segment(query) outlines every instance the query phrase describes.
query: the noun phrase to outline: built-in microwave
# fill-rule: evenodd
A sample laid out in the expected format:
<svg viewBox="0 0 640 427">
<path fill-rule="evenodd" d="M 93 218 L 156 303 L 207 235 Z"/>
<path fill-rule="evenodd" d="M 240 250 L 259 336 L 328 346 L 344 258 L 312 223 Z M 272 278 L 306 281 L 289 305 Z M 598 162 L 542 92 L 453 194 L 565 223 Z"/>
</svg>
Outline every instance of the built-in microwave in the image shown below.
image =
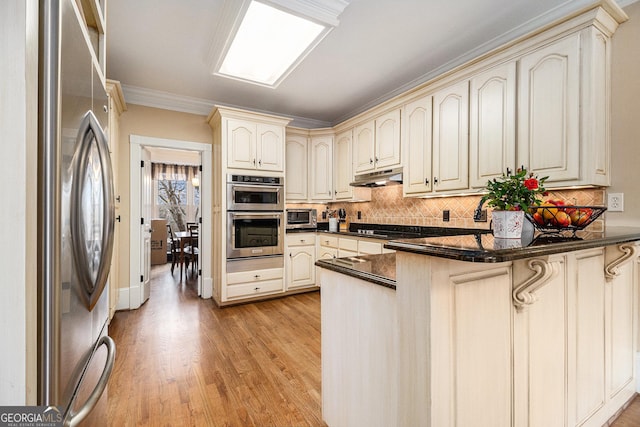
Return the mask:
<svg viewBox="0 0 640 427">
<path fill-rule="evenodd" d="M 317 228 L 317 210 L 308 208 L 294 208 L 290 209 L 286 209 L 286 229 L 313 229 Z"/>
<path fill-rule="evenodd" d="M 278 211 L 282 212 L 284 210 L 283 191 L 284 186 L 283 177 L 274 177 L 243 175 L 229 174 L 227 181 L 227 211 Z"/>
<path fill-rule="evenodd" d="M 230 212 L 227 213 L 227 258 L 230 259 L 251 257 L 283 255 L 284 251 L 284 233 L 283 212 Z"/>
</svg>

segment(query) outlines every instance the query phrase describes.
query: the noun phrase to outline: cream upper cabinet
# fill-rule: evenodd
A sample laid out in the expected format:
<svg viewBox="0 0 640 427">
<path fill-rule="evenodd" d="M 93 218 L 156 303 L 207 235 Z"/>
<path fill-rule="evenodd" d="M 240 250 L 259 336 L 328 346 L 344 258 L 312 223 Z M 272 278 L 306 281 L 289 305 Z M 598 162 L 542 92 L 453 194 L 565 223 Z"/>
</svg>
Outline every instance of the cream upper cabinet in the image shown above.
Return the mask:
<svg viewBox="0 0 640 427">
<path fill-rule="evenodd" d="M 433 190 L 438 191 L 444 191 L 464 189 L 468 189 L 468 133 L 469 81 L 464 81 L 436 91 L 433 96 Z"/>
<path fill-rule="evenodd" d="M 430 192 L 432 183 L 431 165 L 432 153 L 432 106 L 433 98 L 428 95 L 404 106 L 403 114 L 402 137 L 404 161 L 403 180 L 403 190 L 405 195 L 409 194 Z"/>
<path fill-rule="evenodd" d="M 375 144 L 375 124 L 373 120 L 355 127 L 353 139 L 353 152 L 355 172 L 356 174 L 374 170 Z"/>
<path fill-rule="evenodd" d="M 228 145 L 227 150 L 227 167 L 235 169 L 253 169 L 282 172 L 284 161 L 284 127 L 276 125 L 229 118 L 227 124 Z"/>
<path fill-rule="evenodd" d="M 384 168 L 399 165 L 401 161 L 400 142 L 400 122 L 401 114 L 399 108 L 382 115 L 373 120 L 357 126 L 354 131 L 353 153 L 354 157 L 355 173 L 358 174 L 373 171 L 380 168 Z"/>
<path fill-rule="evenodd" d="M 257 168 L 262 170 L 275 171 L 284 171 L 284 127 L 269 124 L 257 123 L 257 140 L 256 155 L 258 164 Z"/>
<path fill-rule="evenodd" d="M 335 145 L 334 163 L 335 167 L 334 173 L 335 179 L 335 199 L 340 200 L 351 199 L 353 196 L 353 188 L 349 185 L 353 180 L 352 144 L 353 130 L 351 129 L 341 133 L 336 136 Z"/>
<path fill-rule="evenodd" d="M 285 192 L 285 199 L 288 201 L 305 201 L 308 197 L 307 185 L 308 179 L 308 165 L 307 161 L 308 155 L 308 137 L 299 135 L 291 135 L 287 134 L 286 139 L 286 149 Z"/>
<path fill-rule="evenodd" d="M 522 57 L 519 61 L 518 82 L 518 164 L 542 176 L 549 176 L 548 183 L 560 181 L 572 181 L 580 179 L 580 65 L 580 33 L 576 33 L 540 48 Z"/>
<path fill-rule="evenodd" d="M 309 164 L 310 162 L 310 199 L 315 200 L 333 200 L 333 136 L 315 136 L 311 138 Z"/>
<path fill-rule="evenodd" d="M 400 109 L 395 109 L 375 119 L 375 156 L 374 160 L 376 169 L 400 165 L 401 160 L 401 146 L 400 142 L 401 128 L 401 114 Z"/>
<path fill-rule="evenodd" d="M 470 152 L 469 165 L 470 185 L 474 188 L 484 188 L 489 180 L 500 176 L 505 173 L 515 172 L 516 166 L 515 159 L 516 149 L 516 62 L 509 62 L 490 69 L 474 76 L 470 80 Z"/>
</svg>

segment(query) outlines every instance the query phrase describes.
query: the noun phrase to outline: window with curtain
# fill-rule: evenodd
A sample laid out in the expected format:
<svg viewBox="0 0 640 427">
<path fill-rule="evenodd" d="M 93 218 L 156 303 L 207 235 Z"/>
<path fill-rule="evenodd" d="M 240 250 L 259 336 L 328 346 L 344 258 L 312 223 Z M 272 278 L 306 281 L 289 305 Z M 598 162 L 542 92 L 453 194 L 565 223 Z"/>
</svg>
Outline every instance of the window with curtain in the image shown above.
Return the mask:
<svg viewBox="0 0 640 427">
<path fill-rule="evenodd" d="M 192 165 L 183 165 L 159 163 L 152 163 L 152 175 L 154 186 L 154 217 L 167 219 L 173 231 L 186 231 L 186 223 L 191 222 L 197 222 L 199 214 L 200 197 L 199 174 L 199 167 Z"/>
</svg>

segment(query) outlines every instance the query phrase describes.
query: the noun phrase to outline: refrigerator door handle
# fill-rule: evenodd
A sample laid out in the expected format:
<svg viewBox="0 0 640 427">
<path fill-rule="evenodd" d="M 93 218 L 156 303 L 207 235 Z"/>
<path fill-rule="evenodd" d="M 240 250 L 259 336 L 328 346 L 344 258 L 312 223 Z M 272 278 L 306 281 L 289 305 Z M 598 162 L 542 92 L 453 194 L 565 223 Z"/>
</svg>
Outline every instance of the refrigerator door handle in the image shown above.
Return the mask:
<svg viewBox="0 0 640 427">
<path fill-rule="evenodd" d="M 65 422 L 65 426 L 72 427 L 79 425 L 95 406 L 98 402 L 101 396 L 105 390 L 110 376 L 112 372 L 115 360 L 116 347 L 115 343 L 111 337 L 105 335 L 100 338 L 97 344 L 96 351 L 101 345 L 105 345 L 107 348 L 107 358 L 104 369 L 94 389 L 86 401 L 78 411 L 70 415 Z"/>
<path fill-rule="evenodd" d="M 111 261 L 114 236 L 114 224 L 115 210 L 112 169 L 108 148 L 107 138 L 93 112 L 88 111 L 83 118 L 78 131 L 77 149 L 73 160 L 74 177 L 71 194 L 71 236 L 73 243 L 73 255 L 80 280 L 83 285 L 84 293 L 89 310 L 92 310 L 101 295 L 107 280 Z M 102 226 L 99 260 L 96 271 L 92 272 L 89 266 L 95 261 L 92 254 L 87 253 L 86 246 L 86 232 L 84 227 L 85 215 L 82 199 L 85 188 L 83 179 L 89 167 L 91 150 L 94 146 L 97 150 L 99 159 L 103 197 Z"/>
</svg>

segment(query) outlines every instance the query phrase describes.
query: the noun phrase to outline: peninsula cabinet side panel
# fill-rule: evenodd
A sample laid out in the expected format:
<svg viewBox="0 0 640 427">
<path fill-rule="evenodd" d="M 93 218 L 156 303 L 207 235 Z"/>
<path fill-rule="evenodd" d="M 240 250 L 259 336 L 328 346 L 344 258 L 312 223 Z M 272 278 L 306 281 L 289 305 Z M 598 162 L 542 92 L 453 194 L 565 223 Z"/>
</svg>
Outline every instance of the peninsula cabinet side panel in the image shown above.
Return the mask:
<svg viewBox="0 0 640 427">
<path fill-rule="evenodd" d="M 566 398 L 567 358 L 566 345 L 567 337 L 566 314 L 566 280 L 567 274 L 565 256 L 554 256 L 547 260 L 556 271 L 556 275 L 535 292 L 536 302 L 514 313 L 514 425 L 532 427 L 564 427 L 566 418 Z M 528 266 L 529 259 L 514 261 L 513 274 L 515 287 L 526 281 L 535 274 Z"/>
<path fill-rule="evenodd" d="M 568 384 L 569 390 L 568 413 L 569 425 L 574 426 L 581 425 L 605 405 L 605 291 L 604 266 L 604 249 L 600 248 L 595 250 L 577 252 L 570 265 L 571 279 L 568 289 L 568 298 L 569 302 L 567 312 L 569 336 L 568 347 L 569 367 Z"/>
<path fill-rule="evenodd" d="M 511 302 L 511 268 L 507 265 L 500 265 L 495 268 L 472 272 L 459 271 L 469 263 L 448 261 L 451 267 L 448 280 L 434 280 L 433 285 L 431 310 L 435 314 L 432 318 L 433 341 L 432 356 L 433 403 L 434 407 L 432 426 L 482 426 L 511 427 L 512 401 L 512 382 L 511 323 L 513 306 Z"/>
</svg>

